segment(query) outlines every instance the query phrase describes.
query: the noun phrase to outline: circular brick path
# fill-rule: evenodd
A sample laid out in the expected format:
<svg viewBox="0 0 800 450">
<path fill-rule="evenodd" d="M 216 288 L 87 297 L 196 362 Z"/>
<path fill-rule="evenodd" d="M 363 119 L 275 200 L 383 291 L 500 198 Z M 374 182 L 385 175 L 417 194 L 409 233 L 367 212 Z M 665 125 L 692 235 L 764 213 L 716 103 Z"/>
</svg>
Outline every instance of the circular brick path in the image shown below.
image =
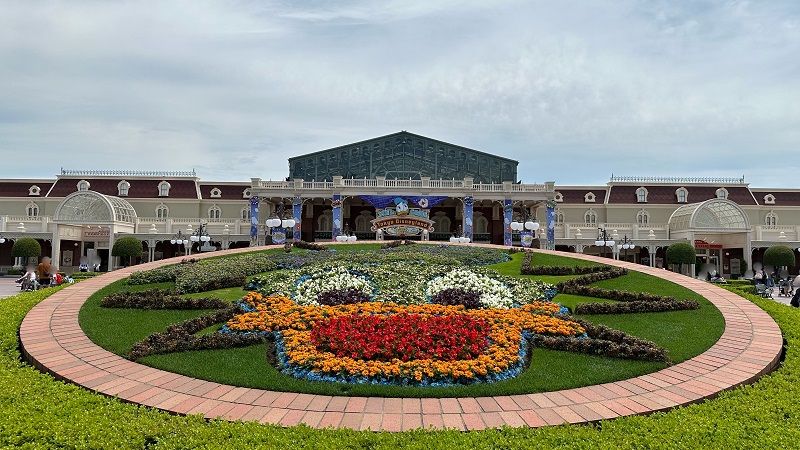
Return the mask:
<svg viewBox="0 0 800 450">
<path fill-rule="evenodd" d="M 781 330 L 768 314 L 747 300 L 708 283 L 660 269 L 585 255 L 567 254 L 567 256 L 625 267 L 667 279 L 701 294 L 719 308 L 725 319 L 725 331 L 719 341 L 703 354 L 663 370 L 623 381 L 559 391 L 522 395 L 471 398 L 390 398 L 330 396 L 279 392 L 230 386 L 183 376 L 134 363 L 101 348 L 89 340 L 78 324 L 79 310 L 88 297 L 101 288 L 132 273 L 176 262 L 178 259 L 164 260 L 115 271 L 76 284 L 54 294 L 33 308 L 23 321 L 20 331 L 23 354 L 29 363 L 61 380 L 71 382 L 106 395 L 180 414 L 201 414 L 207 417 L 281 424 L 287 426 L 303 423 L 313 427 L 344 427 L 360 430 L 400 431 L 425 427 L 477 430 L 505 425 L 534 427 L 567 423 L 583 423 L 635 414 L 646 414 L 713 398 L 721 391 L 752 382 L 777 367 L 782 347 Z M 200 258 L 251 251 L 247 248 L 196 255 Z"/>
</svg>

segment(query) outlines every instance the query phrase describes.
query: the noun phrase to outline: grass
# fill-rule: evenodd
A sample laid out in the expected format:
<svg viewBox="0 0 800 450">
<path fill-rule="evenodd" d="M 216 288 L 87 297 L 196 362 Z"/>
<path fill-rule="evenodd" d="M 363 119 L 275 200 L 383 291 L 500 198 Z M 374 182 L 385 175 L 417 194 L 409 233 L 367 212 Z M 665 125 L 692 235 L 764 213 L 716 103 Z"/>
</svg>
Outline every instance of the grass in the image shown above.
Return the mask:
<svg viewBox="0 0 800 450">
<path fill-rule="evenodd" d="M 144 364 L 193 377 L 246 387 L 327 395 L 433 397 L 508 395 L 541 392 L 578 387 L 634 377 L 665 368 L 666 364 L 618 359 L 539 349 L 533 351 L 529 369 L 514 379 L 502 382 L 464 386 L 415 388 L 409 387 L 310 382 L 282 374 L 267 362 L 265 346 L 260 345 L 245 348 L 199 351 L 149 356 L 140 360 Z M 596 284 L 608 288 L 641 291 L 694 299 L 701 302 L 701 310 L 642 314 L 583 316 L 594 323 L 606 325 L 655 342 L 667 349 L 676 363 L 701 353 L 716 342 L 724 328 L 722 317 L 716 308 L 700 296 L 671 282 L 637 272 L 631 272 L 625 276 Z M 117 290 L 141 290 L 155 286 L 129 286 L 118 282 L 93 295 L 81 310 L 81 324 L 91 339 L 108 350 L 123 354 L 136 342 L 151 333 L 162 331 L 171 323 L 197 316 L 206 311 L 151 311 L 108 309 L 98 307 L 101 297 Z M 509 261 L 491 266 L 502 273 L 518 276 L 523 254 L 515 253 Z M 539 264 L 574 266 L 581 261 L 561 256 L 536 254 L 535 261 Z M 233 301 L 245 292 L 239 287 L 188 295 L 195 297 L 212 296 Z M 554 300 L 570 307 L 580 302 L 610 301 L 560 294 Z M 532 279 L 546 279 L 555 282 L 572 277 L 568 276 L 553 277 L 525 276 Z M 203 334 L 215 331 L 221 326 L 215 325 L 198 333 Z M 130 329 L 120 334 L 117 329 L 124 328 L 131 323 Z M 372 243 L 363 247 L 379 247 Z"/>
<path fill-rule="evenodd" d="M 401 433 L 358 432 L 350 430 L 313 429 L 306 426 L 288 427 L 224 421 L 207 421 L 198 416 L 179 416 L 106 397 L 74 385 L 58 381 L 20 361 L 18 329 L 25 314 L 35 305 L 60 288 L 53 288 L 6 298 L 0 304 L 0 385 L 0 447 L 42 449 L 64 448 L 97 449 L 144 449 L 234 448 L 373 449 L 540 449 L 738 449 L 742 448 L 781 449 L 796 448 L 800 438 L 800 340 L 800 310 L 752 295 L 743 295 L 770 314 L 780 326 L 786 342 L 786 358 L 776 371 L 753 384 L 724 392 L 712 400 L 646 416 L 631 416 L 584 426 L 562 426 L 531 429 L 526 427 L 464 433 L 456 431 L 416 431 Z"/>
</svg>

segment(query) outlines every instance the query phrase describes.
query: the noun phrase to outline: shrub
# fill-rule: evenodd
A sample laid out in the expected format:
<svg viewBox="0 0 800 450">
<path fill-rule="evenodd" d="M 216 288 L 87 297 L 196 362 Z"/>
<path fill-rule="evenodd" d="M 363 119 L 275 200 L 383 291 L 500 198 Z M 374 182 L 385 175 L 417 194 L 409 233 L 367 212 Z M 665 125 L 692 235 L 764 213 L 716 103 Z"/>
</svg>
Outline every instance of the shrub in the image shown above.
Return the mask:
<svg viewBox="0 0 800 450">
<path fill-rule="evenodd" d="M 431 303 L 440 304 L 448 306 L 453 306 L 462 305 L 467 309 L 479 309 L 484 307 L 481 301 L 481 292 L 469 291 L 463 289 L 449 288 L 441 291 L 430 298 Z"/>
<path fill-rule="evenodd" d="M 41 246 L 38 241 L 32 238 L 22 238 L 15 240 L 12 249 L 12 256 L 17 257 L 23 257 L 27 258 L 34 257 L 39 257 L 42 253 Z"/>
<path fill-rule="evenodd" d="M 763 263 L 777 267 L 793 267 L 796 262 L 794 251 L 790 248 L 784 245 L 775 245 L 768 248 L 765 252 L 763 258 Z"/>
<path fill-rule="evenodd" d="M 185 310 L 208 309 L 220 309 L 230 306 L 229 302 L 213 297 L 191 298 L 185 298 L 178 295 L 171 291 L 164 289 L 152 289 L 138 292 L 118 292 L 105 297 L 100 301 L 100 306 L 110 308 L 125 308 L 146 309 L 150 310 L 155 309 L 170 309 Z"/>
<path fill-rule="evenodd" d="M 293 246 L 300 249 L 304 249 L 316 251 L 327 251 L 329 248 L 324 245 L 317 243 L 300 240 L 301 241 L 293 242 Z"/>
<path fill-rule="evenodd" d="M 670 264 L 679 264 L 679 270 L 682 271 L 683 264 L 694 264 L 696 261 L 696 252 L 694 247 L 688 242 L 678 242 L 670 245 L 666 251 L 666 262 Z"/>
<path fill-rule="evenodd" d="M 580 303 L 575 306 L 574 313 L 580 315 L 603 314 L 620 314 L 629 313 L 660 312 L 699 309 L 699 302 L 691 300 L 685 300 L 679 301 L 666 297 L 666 299 L 662 299 L 631 301 L 615 303 Z"/>
<path fill-rule="evenodd" d="M 132 236 L 123 236 L 115 241 L 111 251 L 112 256 L 117 256 L 123 258 L 127 257 L 129 266 L 131 262 L 131 258 L 141 256 L 143 252 L 143 245 L 140 240 Z"/>
</svg>

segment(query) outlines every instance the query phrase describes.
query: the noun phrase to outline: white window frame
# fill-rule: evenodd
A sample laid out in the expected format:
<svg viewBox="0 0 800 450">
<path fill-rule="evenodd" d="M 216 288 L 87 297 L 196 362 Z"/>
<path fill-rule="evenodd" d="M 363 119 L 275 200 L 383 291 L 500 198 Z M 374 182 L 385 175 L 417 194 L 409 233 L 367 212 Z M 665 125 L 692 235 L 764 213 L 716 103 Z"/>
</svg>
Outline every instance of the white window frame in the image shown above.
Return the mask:
<svg viewBox="0 0 800 450">
<path fill-rule="evenodd" d="M 35 202 L 31 202 L 26 206 L 25 213 L 26 217 L 39 217 L 40 208 L 39 207 Z"/>
<path fill-rule="evenodd" d="M 717 199 L 728 199 L 728 194 L 729 194 L 726 188 L 722 187 L 718 189 L 717 189 L 715 193 Z"/>
<path fill-rule="evenodd" d="M 677 203 L 687 203 L 688 201 L 688 191 L 685 187 L 680 187 L 675 191 Z M 683 196 L 683 198 L 681 198 L 681 193 Z"/>
<path fill-rule="evenodd" d="M 29 196 L 40 196 L 41 192 L 41 188 L 40 187 L 36 185 L 32 185 L 29 189 Z"/>
<path fill-rule="evenodd" d="M 243 192 L 243 198 L 249 199 L 251 196 L 251 189 L 249 188 L 245 188 Z"/>
<path fill-rule="evenodd" d="M 597 224 L 597 213 L 592 209 L 590 209 L 585 212 L 584 217 L 584 223 L 587 224 L 593 225 L 593 226 Z"/>
<path fill-rule="evenodd" d="M 593 192 L 589 192 L 585 194 L 584 198 L 585 202 L 589 202 L 593 203 L 596 202 L 596 196 Z"/>
<path fill-rule="evenodd" d="M 80 191 L 87 191 L 89 190 L 91 186 L 89 182 L 85 180 L 80 180 L 76 185 L 77 190 Z"/>
<path fill-rule="evenodd" d="M 645 187 L 640 187 L 636 190 L 637 202 L 640 203 L 647 203 L 648 191 Z"/>
<path fill-rule="evenodd" d="M 155 214 L 156 218 L 163 219 L 165 219 L 169 217 L 169 207 L 163 203 L 160 203 L 155 209 Z"/>
<path fill-rule="evenodd" d="M 158 186 L 158 196 L 161 197 L 168 197 L 171 186 L 169 182 L 165 181 L 161 181 Z"/>
<path fill-rule="evenodd" d="M 554 201 L 559 203 L 563 202 L 563 194 L 559 192 L 555 192 L 554 195 Z"/>
<path fill-rule="evenodd" d="M 773 211 L 769 211 L 765 216 L 765 226 L 768 228 L 776 228 L 778 223 L 778 215 Z"/>
<path fill-rule="evenodd" d="M 562 210 L 558 209 L 554 211 L 554 223 L 557 225 L 563 225 L 564 221 L 564 214 Z"/>
<path fill-rule="evenodd" d="M 251 209 L 249 206 L 247 207 L 242 208 L 241 213 L 240 219 L 249 221 L 251 218 Z"/>
<path fill-rule="evenodd" d="M 213 198 L 221 198 L 222 192 L 220 189 L 215 187 L 216 188 L 211 189 L 210 193 L 210 197 Z"/>
<path fill-rule="evenodd" d="M 772 194 L 766 194 L 763 199 L 764 199 L 764 204 L 775 204 L 775 200 L 776 200 L 775 196 Z"/>
<path fill-rule="evenodd" d="M 118 196 L 122 197 L 124 196 L 128 196 L 128 194 L 130 187 L 130 183 L 125 180 L 123 180 L 118 183 Z"/>
<path fill-rule="evenodd" d="M 650 216 L 649 212 L 643 209 L 637 212 L 636 220 L 637 225 L 649 225 L 649 222 Z"/>
<path fill-rule="evenodd" d="M 208 219 L 220 219 L 222 214 L 221 208 L 217 205 L 215 204 L 208 208 L 207 215 Z"/>
</svg>

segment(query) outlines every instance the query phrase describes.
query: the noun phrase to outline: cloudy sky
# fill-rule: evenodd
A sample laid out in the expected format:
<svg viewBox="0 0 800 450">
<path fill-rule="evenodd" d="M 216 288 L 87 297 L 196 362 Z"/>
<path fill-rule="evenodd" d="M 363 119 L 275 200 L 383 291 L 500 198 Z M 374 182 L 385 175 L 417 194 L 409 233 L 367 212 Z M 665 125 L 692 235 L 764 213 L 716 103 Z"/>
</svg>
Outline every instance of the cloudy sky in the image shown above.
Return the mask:
<svg viewBox="0 0 800 450">
<path fill-rule="evenodd" d="M 614 175 L 741 177 L 756 187 L 800 187 L 800 1 L 531 1 L 408 0 L 348 1 L 65 1 L 0 0 L 0 178 L 50 178 L 64 169 L 194 170 L 205 180 L 281 179 L 288 175 L 287 157 L 405 130 L 519 160 L 519 178 L 527 182 L 555 181 L 561 185 L 602 184 Z"/>
</svg>

